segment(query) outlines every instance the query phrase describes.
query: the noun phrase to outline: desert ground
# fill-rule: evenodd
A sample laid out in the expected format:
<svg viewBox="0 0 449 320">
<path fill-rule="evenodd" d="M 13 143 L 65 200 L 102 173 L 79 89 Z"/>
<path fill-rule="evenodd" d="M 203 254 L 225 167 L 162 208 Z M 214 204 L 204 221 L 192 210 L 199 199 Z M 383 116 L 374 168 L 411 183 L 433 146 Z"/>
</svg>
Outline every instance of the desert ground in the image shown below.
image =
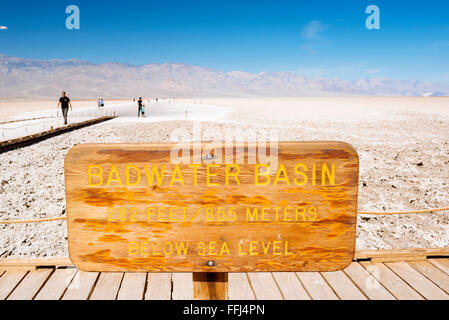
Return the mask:
<svg viewBox="0 0 449 320">
<path fill-rule="evenodd" d="M 352 144 L 360 155 L 359 211 L 401 211 L 445 207 L 449 205 L 449 98 L 379 98 L 345 97 L 338 98 L 204 98 L 151 102 L 147 105 L 149 117 L 137 119 L 137 108 L 132 102 L 119 104 L 115 108 L 120 117 L 114 120 L 58 136 L 28 147 L 0 154 L 0 220 L 12 220 L 57 217 L 65 215 L 64 158 L 70 148 L 79 143 L 114 142 L 169 142 L 175 129 L 190 132 L 200 127 L 204 137 L 229 131 L 255 132 L 256 135 L 267 129 L 277 132 L 278 139 L 282 141 L 342 141 Z M 357 229 L 357 249 L 381 249 L 419 247 L 449 247 L 449 212 L 390 216 L 359 215 Z M 67 257 L 66 222 L 59 221 L 36 224 L 0 225 L 0 257 Z M 14 112 L 17 117 L 22 111 L 16 101 L 0 105 L 0 112 Z M 45 104 L 35 110 L 37 114 L 54 106 Z M 91 103 L 76 106 L 81 109 L 91 107 Z"/>
</svg>

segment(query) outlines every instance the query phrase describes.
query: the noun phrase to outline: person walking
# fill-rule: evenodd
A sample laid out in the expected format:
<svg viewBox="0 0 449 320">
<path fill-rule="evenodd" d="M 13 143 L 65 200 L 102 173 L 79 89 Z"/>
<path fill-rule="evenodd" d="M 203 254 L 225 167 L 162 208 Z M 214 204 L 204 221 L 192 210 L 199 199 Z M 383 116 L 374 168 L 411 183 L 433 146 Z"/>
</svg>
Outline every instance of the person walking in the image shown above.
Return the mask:
<svg viewBox="0 0 449 320">
<path fill-rule="evenodd" d="M 103 110 L 105 105 L 104 102 L 104 101 L 102 98 L 100 101 L 100 106 Z"/>
<path fill-rule="evenodd" d="M 97 105 L 99 111 L 101 107 L 101 102 L 99 97 L 97 100 Z"/>
<path fill-rule="evenodd" d="M 72 106 L 70 98 L 67 96 L 65 91 L 63 91 L 58 103 L 57 108 L 61 107 L 62 113 L 64 120 L 64 125 L 67 125 L 68 121 L 67 122 L 68 116 L 68 111 L 70 106 L 70 111 L 74 111 L 72 110 Z"/>
<path fill-rule="evenodd" d="M 143 104 L 142 98 L 141 96 L 137 102 L 138 104 L 138 117 L 140 117 L 142 112 Z"/>
</svg>

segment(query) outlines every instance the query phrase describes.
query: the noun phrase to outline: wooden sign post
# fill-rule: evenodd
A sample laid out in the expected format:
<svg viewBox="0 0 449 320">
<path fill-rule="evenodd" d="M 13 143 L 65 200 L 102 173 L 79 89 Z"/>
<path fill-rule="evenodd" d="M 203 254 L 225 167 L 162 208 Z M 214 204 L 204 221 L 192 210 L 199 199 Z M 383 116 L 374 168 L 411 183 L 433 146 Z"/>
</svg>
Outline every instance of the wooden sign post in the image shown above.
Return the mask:
<svg viewBox="0 0 449 320">
<path fill-rule="evenodd" d="M 194 299 L 199 300 L 228 300 L 228 273 L 222 272 L 218 273 L 212 272 L 197 272 L 193 274 L 193 279 Z"/>
<path fill-rule="evenodd" d="M 358 182 L 358 155 L 350 145 L 338 142 L 285 142 L 278 144 L 275 150 L 269 148 L 270 163 L 262 162 L 261 147 L 255 144 L 216 144 L 204 146 L 200 142 L 179 150 L 176 144 L 96 144 L 76 146 L 66 155 L 65 166 L 69 253 L 72 261 L 80 270 L 103 272 L 193 272 L 195 298 L 227 299 L 227 272 L 316 271 L 333 271 L 345 268 L 353 260 L 355 248 Z"/>
</svg>

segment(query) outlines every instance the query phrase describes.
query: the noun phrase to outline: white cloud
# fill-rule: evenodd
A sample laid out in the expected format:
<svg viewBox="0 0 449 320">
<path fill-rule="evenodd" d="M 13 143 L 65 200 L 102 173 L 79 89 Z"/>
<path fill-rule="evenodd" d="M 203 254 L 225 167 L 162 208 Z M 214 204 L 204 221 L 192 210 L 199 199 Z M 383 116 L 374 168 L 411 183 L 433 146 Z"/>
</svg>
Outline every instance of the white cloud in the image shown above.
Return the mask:
<svg viewBox="0 0 449 320">
<path fill-rule="evenodd" d="M 303 28 L 302 33 L 302 37 L 306 39 L 314 39 L 316 38 L 323 32 L 327 29 L 327 26 L 322 23 L 322 22 L 318 20 L 313 20 L 315 21 L 311 21 Z"/>
<path fill-rule="evenodd" d="M 5 26 L 0 26 L 0 30 L 6 30 L 9 28 Z"/>
</svg>

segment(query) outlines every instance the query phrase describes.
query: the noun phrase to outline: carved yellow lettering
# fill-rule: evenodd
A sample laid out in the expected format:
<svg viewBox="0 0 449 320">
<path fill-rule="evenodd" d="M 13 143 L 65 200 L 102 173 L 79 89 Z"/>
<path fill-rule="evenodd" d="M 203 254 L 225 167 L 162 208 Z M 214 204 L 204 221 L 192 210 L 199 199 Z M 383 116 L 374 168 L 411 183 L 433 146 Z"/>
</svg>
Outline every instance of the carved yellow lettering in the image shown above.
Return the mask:
<svg viewBox="0 0 449 320">
<path fill-rule="evenodd" d="M 206 209 L 206 222 L 213 222 L 214 220 L 214 209 L 210 207 L 209 207 L 207 208 Z"/>
<path fill-rule="evenodd" d="M 285 255 L 293 255 L 293 252 L 291 252 L 287 249 L 289 249 L 288 246 L 288 241 L 286 241 L 285 244 Z"/>
<path fill-rule="evenodd" d="M 297 207 L 296 210 L 296 221 L 300 221 L 299 217 L 300 215 L 302 219 L 300 220 L 305 221 L 306 219 L 305 215 L 306 209 L 303 207 Z"/>
<path fill-rule="evenodd" d="M 288 186 L 289 184 L 290 186 L 290 182 L 288 176 L 287 171 L 284 165 L 281 164 L 279 167 L 274 183 L 274 185 L 277 185 L 278 182 L 286 182 Z M 280 177 L 282 173 L 283 177 L 284 176 L 283 178 Z"/>
<path fill-rule="evenodd" d="M 187 251 L 189 246 L 189 242 L 185 243 L 184 241 L 180 243 L 177 242 L 176 245 L 176 250 L 178 255 L 182 255 L 181 254 L 185 256 L 187 255 Z"/>
<path fill-rule="evenodd" d="M 246 208 L 246 221 L 258 221 L 258 209 L 257 207 L 253 209 L 253 212 L 251 212 L 251 208 Z"/>
<path fill-rule="evenodd" d="M 171 254 L 173 250 L 173 246 L 171 242 L 168 241 L 164 243 L 163 247 L 164 253 L 165 255 L 169 255 Z"/>
<path fill-rule="evenodd" d="M 152 215 L 156 215 L 156 208 L 152 207 L 150 207 L 147 209 L 148 221 L 148 222 L 152 221 L 151 216 Z"/>
<path fill-rule="evenodd" d="M 308 179 L 307 173 L 303 172 L 306 171 L 307 171 L 307 166 L 304 164 L 300 163 L 296 165 L 294 169 L 295 173 L 296 173 L 304 178 L 303 179 L 300 183 L 295 177 L 294 182 L 295 184 L 299 186 L 305 185 L 307 183 Z M 303 168 L 301 169 L 305 170 L 303 171 L 299 171 L 298 172 L 299 168 Z"/>
<path fill-rule="evenodd" d="M 206 247 L 204 242 L 198 242 L 198 255 L 205 256 L 206 254 Z"/>
<path fill-rule="evenodd" d="M 157 253 L 156 246 L 155 242 L 152 242 L 152 254 L 155 255 L 161 254 L 158 252 Z"/>
<path fill-rule="evenodd" d="M 175 207 L 170 207 L 169 212 L 169 220 L 172 222 L 179 222 L 179 221 L 176 217 L 176 212 L 174 212 L 178 209 Z"/>
<path fill-rule="evenodd" d="M 141 177 L 140 171 L 138 167 L 134 165 L 127 165 L 126 168 L 126 185 L 129 187 L 136 186 L 140 183 Z M 136 173 L 136 177 L 137 175 L 136 181 L 133 183 L 131 183 L 130 178 L 131 174 L 131 170 L 134 170 Z"/>
<path fill-rule="evenodd" d="M 154 165 L 152 166 L 151 175 L 150 175 L 148 166 L 146 164 L 145 166 L 145 170 L 148 182 L 148 185 L 151 186 L 153 185 L 154 177 L 156 177 L 157 181 L 157 185 L 160 186 L 162 185 L 164 174 L 165 169 L 165 165 L 162 165 L 162 168 L 160 172 L 158 170 L 157 165 Z"/>
<path fill-rule="evenodd" d="M 224 242 L 221 249 L 220 254 L 220 256 L 223 256 L 226 252 L 226 255 L 229 255 L 230 253 L 229 247 L 227 243 L 228 242 Z"/>
<path fill-rule="evenodd" d="M 179 165 L 176 165 L 174 168 L 172 178 L 170 184 L 170 186 L 173 186 L 174 182 L 180 182 L 182 185 L 183 186 L 185 185 L 180 169 Z M 180 177 L 177 177 L 178 176 Z"/>
<path fill-rule="evenodd" d="M 138 242 L 134 242 L 132 241 L 128 243 L 128 254 L 131 256 L 140 254 L 139 253 L 139 246 Z"/>
<path fill-rule="evenodd" d="M 88 168 L 88 185 L 92 187 L 97 187 L 102 185 L 103 184 L 103 180 L 102 173 L 103 171 L 101 166 L 93 165 L 89 165 Z M 99 178 L 99 183 L 94 184 L 92 181 L 92 177 L 96 177 Z M 93 168 L 98 169 L 98 173 L 94 174 L 93 172 L 92 174 L 92 169 L 95 169 Z"/>
<path fill-rule="evenodd" d="M 123 185 L 117 169 L 115 165 L 112 165 L 108 178 L 107 183 L 108 188 L 111 184 L 112 183 L 117 183 L 122 187 Z M 114 176 L 116 177 L 113 177 Z"/>
<path fill-rule="evenodd" d="M 158 209 L 158 222 L 168 222 L 170 221 L 162 217 L 166 215 L 167 214 L 162 211 L 166 209 L 167 208 L 161 207 L 156 208 Z"/>
<path fill-rule="evenodd" d="M 282 208 L 278 207 L 275 207 L 276 214 L 275 215 L 275 221 L 279 221 L 279 210 Z"/>
<path fill-rule="evenodd" d="M 145 251 L 149 248 L 147 248 L 148 242 L 141 242 L 140 247 L 140 255 L 144 256 L 148 256 L 149 254 L 149 252 Z M 154 247 L 154 242 L 153 245 Z M 154 248 L 153 251 L 154 253 Z"/>
<path fill-rule="evenodd" d="M 189 167 L 194 169 L 194 186 L 197 186 L 198 184 L 198 174 L 197 176 L 198 172 L 198 168 L 202 167 L 201 166 L 201 164 L 193 164 L 189 165 Z"/>
<path fill-rule="evenodd" d="M 240 185 L 240 181 L 238 177 L 238 176 L 240 172 L 240 166 L 236 164 L 226 164 L 226 168 L 225 175 L 226 186 L 229 186 L 230 175 L 231 177 L 232 175 L 235 179 L 237 183 L 237 185 Z"/>
<path fill-rule="evenodd" d="M 210 180 L 211 177 L 213 177 L 217 176 L 217 173 L 211 173 L 210 170 L 212 168 L 216 168 L 220 166 L 216 164 L 208 164 L 206 167 L 206 180 L 207 186 L 219 186 L 219 184 L 217 183 L 212 183 Z"/>
<path fill-rule="evenodd" d="M 269 165 L 265 164 L 256 164 L 255 171 L 255 185 L 262 186 L 270 185 L 269 184 L 271 179 L 269 175 Z M 267 177 L 266 178 L 265 182 L 260 182 L 259 179 L 260 175 L 261 176 Z M 264 168 L 266 169 L 264 173 L 262 173 L 260 172 L 260 168 Z"/>
<path fill-rule="evenodd" d="M 322 184 L 323 186 L 326 185 L 326 177 L 327 175 L 330 185 L 335 185 L 335 164 L 332 164 L 331 167 L 332 168 L 330 172 L 328 165 L 324 163 L 322 167 Z"/>
<path fill-rule="evenodd" d="M 242 245 L 240 242 L 238 245 L 238 254 L 241 255 L 247 255 L 247 253 L 242 251 Z"/>
<path fill-rule="evenodd" d="M 273 244 L 273 255 L 275 256 L 282 255 L 281 248 L 282 241 L 274 241 Z"/>
<path fill-rule="evenodd" d="M 270 243 L 269 241 L 265 247 L 265 242 L 262 241 L 262 247 L 264 255 L 267 255 L 271 245 L 271 241 Z"/>
<path fill-rule="evenodd" d="M 210 241 L 209 244 L 209 255 L 215 255 L 216 253 L 216 246 L 217 242 L 215 241 Z"/>
<path fill-rule="evenodd" d="M 263 207 L 262 210 L 262 215 L 261 220 L 264 221 L 269 221 L 268 217 L 267 219 L 266 216 L 267 212 L 266 211 L 271 209 L 268 207 Z"/>
<path fill-rule="evenodd" d="M 257 250 L 258 242 L 259 241 L 250 241 L 250 247 L 249 252 L 251 256 L 257 256 L 258 254 Z"/>
<path fill-rule="evenodd" d="M 309 210 L 309 220 L 312 221 L 316 221 L 317 219 L 317 208 L 315 207 L 310 207 Z M 311 214 L 311 218 L 310 216 Z"/>
<path fill-rule="evenodd" d="M 294 209 L 291 207 L 285 207 L 284 210 L 284 221 L 294 221 L 290 218 L 288 218 L 289 214 L 290 214 L 290 210 Z"/>
<path fill-rule="evenodd" d="M 312 170 L 312 185 L 315 186 L 316 184 L 316 165 L 314 162 Z"/>
</svg>

